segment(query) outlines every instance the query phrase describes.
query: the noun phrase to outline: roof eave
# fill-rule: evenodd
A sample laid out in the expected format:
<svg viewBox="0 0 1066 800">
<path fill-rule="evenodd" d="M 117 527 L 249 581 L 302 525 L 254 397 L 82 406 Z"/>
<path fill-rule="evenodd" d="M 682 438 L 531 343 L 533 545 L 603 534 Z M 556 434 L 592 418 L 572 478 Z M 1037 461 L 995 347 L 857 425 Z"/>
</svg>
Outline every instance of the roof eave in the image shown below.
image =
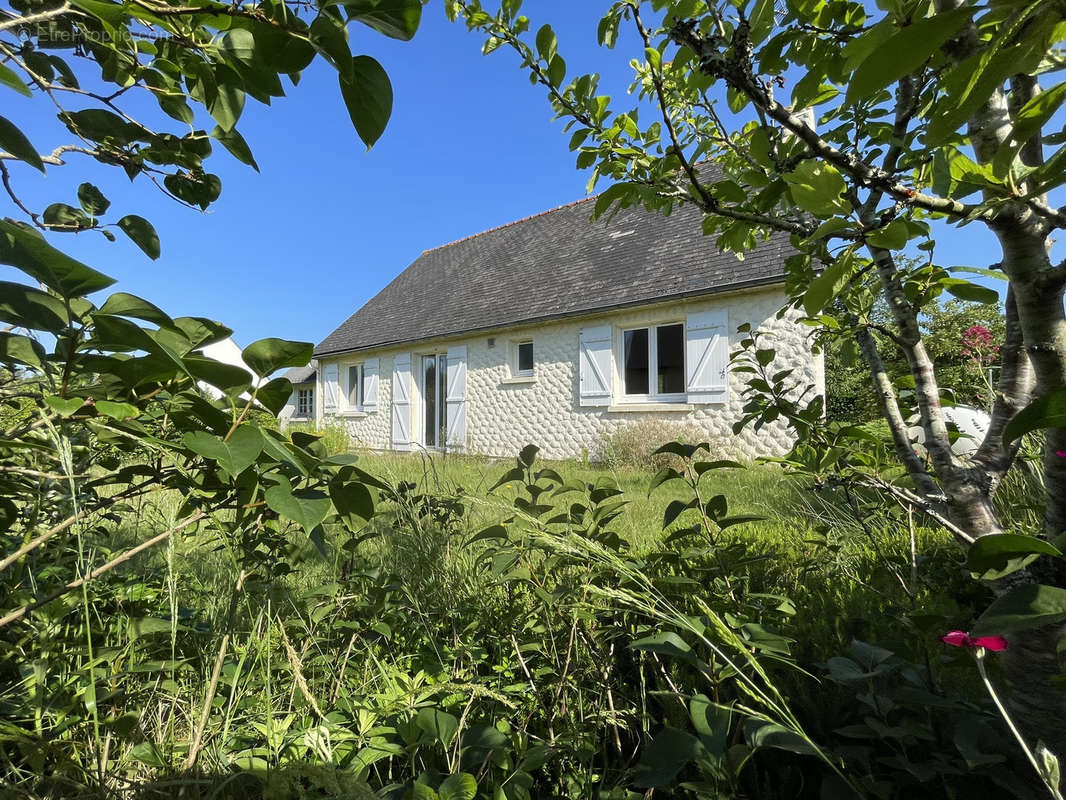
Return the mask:
<svg viewBox="0 0 1066 800">
<path fill-rule="evenodd" d="M 785 275 L 781 275 L 758 278 L 707 289 L 663 295 L 653 299 L 644 299 L 628 301 L 599 307 L 563 312 L 516 320 L 511 322 L 463 329 L 428 337 L 411 338 L 377 342 L 362 346 L 337 348 L 323 351 L 321 345 L 314 350 L 313 357 L 318 358 L 335 356 L 400 346 L 417 342 L 451 338 L 577 317 L 594 315 L 637 306 L 683 299 L 721 294 L 785 282 Z"/>
</svg>

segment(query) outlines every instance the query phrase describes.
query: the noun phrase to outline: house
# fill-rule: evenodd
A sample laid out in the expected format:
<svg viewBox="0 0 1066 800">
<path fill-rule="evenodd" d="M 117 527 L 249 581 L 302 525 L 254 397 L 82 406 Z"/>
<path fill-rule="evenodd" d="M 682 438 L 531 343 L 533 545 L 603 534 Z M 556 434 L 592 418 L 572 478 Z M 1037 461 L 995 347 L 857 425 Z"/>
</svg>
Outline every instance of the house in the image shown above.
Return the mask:
<svg viewBox="0 0 1066 800">
<path fill-rule="evenodd" d="M 278 415 L 282 428 L 291 423 L 313 423 L 315 419 L 315 406 L 317 370 L 317 363 L 313 361 L 309 365 L 302 367 L 295 367 L 287 370 L 283 377 L 287 378 L 293 386 L 293 390 L 288 401 Z"/>
<path fill-rule="evenodd" d="M 742 258 L 718 251 L 713 237 L 702 236 L 700 212 L 684 206 L 668 217 L 632 208 L 592 223 L 593 197 L 499 227 L 423 253 L 419 258 L 318 345 L 313 402 L 316 425 L 344 424 L 354 444 L 382 450 L 434 449 L 510 457 L 528 442 L 537 444 L 546 458 L 595 455 L 605 435 L 630 422 L 660 417 L 698 428 L 725 455 L 744 457 L 782 453 L 792 440 L 780 422 L 733 435 L 732 425 L 742 414 L 742 378 L 728 372 L 730 350 L 741 341 L 736 327 L 744 323 L 772 332 L 779 365 L 795 369 L 795 378 L 825 391 L 821 356 L 813 353 L 807 327 L 777 313 L 785 304 L 783 264 L 791 250 L 786 236 L 775 236 Z"/>
</svg>

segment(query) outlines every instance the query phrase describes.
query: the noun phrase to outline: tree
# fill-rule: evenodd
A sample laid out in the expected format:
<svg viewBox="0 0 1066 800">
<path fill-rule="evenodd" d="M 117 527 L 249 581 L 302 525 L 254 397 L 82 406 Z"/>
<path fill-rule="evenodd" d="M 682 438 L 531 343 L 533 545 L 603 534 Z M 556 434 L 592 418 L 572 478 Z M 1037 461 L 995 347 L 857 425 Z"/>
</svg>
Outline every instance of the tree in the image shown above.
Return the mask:
<svg viewBox="0 0 1066 800">
<path fill-rule="evenodd" d="M 598 75 L 569 78 L 555 33 L 545 24 L 531 37 L 518 0 L 506 0 L 490 14 L 478 0 L 451 0 L 448 12 L 487 36 L 484 51 L 510 46 L 571 133 L 578 166 L 614 182 L 597 198 L 595 214 L 637 204 L 666 213 L 679 203 L 692 203 L 704 212 L 703 228 L 724 249 L 741 254 L 772 233 L 788 234 L 797 252 L 786 263 L 788 302 L 820 336 L 852 340 L 867 366 L 905 481 L 877 474 L 855 456 L 864 449 L 854 430 L 821 426 L 821 402 L 800 405 L 789 399 L 784 377 L 755 375 L 761 386 L 750 393 L 748 423 L 783 415 L 790 419 L 806 443 L 830 454 L 833 471 L 872 483 L 939 520 L 964 547 L 982 553 L 1005 542 L 978 545 L 978 540 L 1003 534 L 992 495 L 1015 459 L 1022 433 L 1047 428 L 1043 468 L 1047 497 L 1046 538 L 1066 532 L 1066 431 L 1061 413 L 1066 395 L 1066 264 L 1051 263 L 1051 235 L 1066 225 L 1066 210 L 1052 201 L 1066 179 L 1066 136 L 1052 130 L 1054 116 L 1066 98 L 1066 84 L 1053 81 L 1063 62 L 1058 46 L 1066 33 L 1061 4 L 1052 0 L 979 4 L 962 0 L 885 0 L 875 8 L 849 0 L 753 0 L 726 2 L 621 0 L 610 5 L 598 28 L 599 44 L 614 48 L 625 25 L 640 50 L 632 63 L 637 106 L 619 111 L 597 89 Z M 997 293 L 962 276 L 973 272 L 1006 279 L 1006 324 L 990 430 L 972 460 L 953 454 L 942 402 L 942 388 L 920 316 L 947 294 L 993 304 Z M 1009 664 L 1014 702 L 1032 735 L 1066 751 L 1065 703 L 1046 683 L 1059 672 L 1054 650 L 1066 612 L 1052 611 L 1066 596 L 1060 559 L 1012 575 L 1015 584 L 985 616 L 1013 635 Z M 952 271 L 935 235 L 944 225 L 979 225 L 991 232 L 1000 246 L 988 263 Z M 910 402 L 894 386 L 886 368 L 885 344 L 906 359 Z M 908 401 L 922 423 L 929 460 L 916 455 L 907 436 Z M 878 299 L 890 309 L 891 329 L 874 317 Z M 759 363 L 746 360 L 739 368 L 759 372 Z M 791 101 L 780 97 L 791 83 Z M 913 266 L 905 256 L 922 254 Z"/>
<path fill-rule="evenodd" d="M 982 408 L 990 408 L 995 394 L 990 382 L 1005 334 L 1004 315 L 999 306 L 952 299 L 942 304 L 935 304 L 920 319 L 921 328 L 937 370 L 938 381 L 947 395 L 945 401 Z M 825 344 L 826 414 L 828 420 L 844 423 L 866 422 L 881 419 L 870 373 L 851 337 L 832 337 Z M 886 371 L 894 386 L 903 386 L 909 373 L 907 360 L 886 335 L 874 331 L 874 337 L 883 356 Z M 871 321 L 894 330 L 887 306 L 879 302 L 871 314 Z"/>
<path fill-rule="evenodd" d="M 420 0 L 352 0 L 312 4 L 271 0 L 256 3 L 18 0 L 0 14 L 0 84 L 33 100 L 19 122 L 0 116 L 0 179 L 17 219 L 0 219 L 0 259 L 18 277 L 0 282 L 0 659 L 0 682 L 20 687 L 27 662 L 74 677 L 49 687 L 38 717 L 20 701 L 5 710 L 6 755 L 35 795 L 42 780 L 49 795 L 76 776 L 104 783 L 108 751 L 96 698 L 106 696 L 109 667 L 93 648 L 107 634 L 109 594 L 104 587 L 124 565 L 178 533 L 207 527 L 233 556 L 238 575 L 228 600 L 229 620 L 255 580 L 285 574 L 287 538 L 298 531 L 321 546 L 324 523 L 355 530 L 374 514 L 371 489 L 378 481 L 328 453 L 312 434 L 285 435 L 251 421 L 263 408 L 275 416 L 293 390 L 286 378 L 269 378 L 277 369 L 309 363 L 312 344 L 267 338 L 245 347 L 242 358 L 255 374 L 205 357 L 201 348 L 232 333 L 220 323 L 199 317 L 172 317 L 151 302 L 119 291 L 102 297 L 114 279 L 54 248 L 44 234 L 97 231 L 112 241 L 120 230 L 151 258 L 159 258 L 161 245 L 151 222 L 134 213 L 107 222 L 110 202 L 99 188 L 85 181 L 77 187 L 77 206 L 57 201 L 40 210 L 22 199 L 20 170 L 48 173 L 80 155 L 146 180 L 178 202 L 205 209 L 218 198 L 222 183 L 204 167 L 215 140 L 246 165 L 256 166 L 250 147 L 236 127 L 247 96 L 267 104 L 319 56 L 337 69 L 339 88 L 360 139 L 369 147 L 383 134 L 393 95 L 386 73 L 372 57 L 350 54 L 346 23 L 355 20 L 396 39 L 411 39 L 421 18 Z M 220 631 L 215 671 L 191 720 L 187 749 L 160 764 L 187 770 L 196 768 L 231 638 L 229 629 Z M 153 530 L 142 520 L 133 526 L 133 541 L 121 531 L 132 503 L 165 491 L 178 499 L 172 514 Z M 71 141 L 41 154 L 26 134 L 30 120 L 56 112 Z M 91 758 L 84 763 L 76 749 L 51 746 L 65 737 L 81 737 L 88 728 Z M 195 126 L 206 112 L 216 124 L 209 133 Z M 199 388 L 206 382 L 224 395 L 213 401 Z M 172 132 L 151 124 L 151 117 L 166 118 Z"/>
</svg>

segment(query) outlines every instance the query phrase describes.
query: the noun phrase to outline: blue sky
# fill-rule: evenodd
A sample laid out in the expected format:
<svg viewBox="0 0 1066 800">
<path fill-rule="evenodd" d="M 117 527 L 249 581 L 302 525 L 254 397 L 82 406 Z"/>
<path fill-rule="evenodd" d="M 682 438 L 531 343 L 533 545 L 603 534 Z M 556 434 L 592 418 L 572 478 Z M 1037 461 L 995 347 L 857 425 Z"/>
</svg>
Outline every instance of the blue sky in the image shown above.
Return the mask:
<svg viewBox="0 0 1066 800">
<path fill-rule="evenodd" d="M 44 180 L 23 164 L 12 166 L 20 193 L 39 207 L 55 201 L 73 203 L 78 182 L 92 179 L 113 201 L 111 218 L 137 212 L 154 222 L 162 242 L 162 257 L 153 263 L 122 236 L 112 245 L 95 233 L 51 237 L 58 246 L 120 280 L 117 288 L 144 296 L 171 313 L 207 316 L 229 324 L 241 346 L 267 335 L 318 342 L 427 249 L 584 197 L 588 175 L 577 171 L 559 122 L 554 122 L 542 89 L 531 85 L 508 50 L 482 57 L 480 37 L 446 21 L 440 3 L 430 2 L 414 41 L 394 42 L 358 25 L 351 28 L 351 51 L 376 56 L 390 74 L 395 94 L 394 114 L 381 141 L 368 153 L 353 131 L 330 68 L 316 63 L 291 92 L 268 109 L 250 100 L 238 127 L 248 141 L 262 170 L 259 175 L 217 146 L 207 165 L 223 179 L 222 196 L 206 215 L 177 206 L 141 179 L 131 185 L 120 172 L 73 156 L 67 168 L 52 168 Z M 628 59 L 638 51 L 622 42 L 614 53 L 596 47 L 596 25 L 606 3 L 533 0 L 523 8 L 535 25 L 552 22 L 571 73 L 602 72 L 601 90 L 617 98 L 628 87 Z M 986 230 L 971 226 L 938 253 L 938 263 L 986 267 L 996 242 Z M 64 130 L 41 121 L 25 128 L 42 152 L 64 141 Z M 12 119 L 23 121 L 33 102 L 4 91 Z"/>
</svg>

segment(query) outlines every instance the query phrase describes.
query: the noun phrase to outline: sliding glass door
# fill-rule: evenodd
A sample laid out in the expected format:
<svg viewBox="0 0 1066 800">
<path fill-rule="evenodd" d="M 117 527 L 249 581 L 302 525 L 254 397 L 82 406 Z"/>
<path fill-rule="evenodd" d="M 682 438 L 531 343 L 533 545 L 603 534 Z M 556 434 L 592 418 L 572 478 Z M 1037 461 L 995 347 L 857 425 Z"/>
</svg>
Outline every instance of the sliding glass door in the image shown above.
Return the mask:
<svg viewBox="0 0 1066 800">
<path fill-rule="evenodd" d="M 447 390 L 447 359 L 444 354 L 422 355 L 421 378 L 421 385 L 423 405 L 423 445 L 428 448 L 443 448 L 447 440 L 447 410 L 446 406 Z"/>
</svg>

